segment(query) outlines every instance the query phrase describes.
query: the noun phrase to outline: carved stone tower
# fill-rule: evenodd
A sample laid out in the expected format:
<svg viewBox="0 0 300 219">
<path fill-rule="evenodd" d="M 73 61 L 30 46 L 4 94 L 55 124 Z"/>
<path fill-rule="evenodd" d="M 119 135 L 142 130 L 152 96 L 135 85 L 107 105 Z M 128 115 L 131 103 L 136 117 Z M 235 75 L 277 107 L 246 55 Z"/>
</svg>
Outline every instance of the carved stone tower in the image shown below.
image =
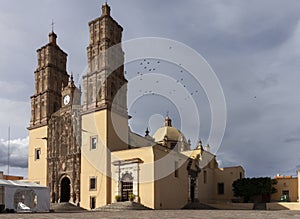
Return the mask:
<svg viewBox="0 0 300 219">
<path fill-rule="evenodd" d="M 30 129 L 40 126 L 47 125 L 49 119 L 52 113 L 56 112 L 61 106 L 61 89 L 68 84 L 68 79 L 69 77 L 66 70 L 67 54 L 62 50 L 59 47 L 56 43 L 57 36 L 53 31 L 49 35 L 49 43 L 41 48 L 37 50 L 38 60 L 38 64 L 37 68 L 35 72 L 35 90 L 34 94 L 31 98 L 31 114 Z"/>
<path fill-rule="evenodd" d="M 52 114 L 61 108 L 61 88 L 67 86 L 69 77 L 66 71 L 67 54 L 56 44 L 57 35 L 52 31 L 49 35 L 49 43 L 37 50 L 37 55 L 38 61 L 37 68 L 34 74 L 35 78 L 35 87 L 34 94 L 31 98 L 31 117 L 29 131 L 28 178 L 31 180 L 41 184 L 47 186 L 47 155 L 48 133 L 48 125 Z"/>
<path fill-rule="evenodd" d="M 110 15 L 110 7 L 105 3 L 102 7 L 102 16 L 90 22 L 89 21 L 90 37 L 90 43 L 87 48 L 88 62 L 88 73 L 83 77 L 84 87 L 84 111 L 91 111 L 101 109 L 111 109 L 113 104 L 114 110 L 127 117 L 126 95 L 127 89 L 127 81 L 124 76 L 124 54 L 121 47 L 122 33 L 123 29 Z"/>
<path fill-rule="evenodd" d="M 102 7 L 102 15 L 89 23 L 90 37 L 90 42 L 87 48 L 88 62 L 88 72 L 83 78 L 84 96 L 82 118 L 82 136 L 81 159 L 81 206 L 90 208 L 90 204 L 86 199 L 87 194 L 98 206 L 112 203 L 111 196 L 111 156 L 110 152 L 115 151 L 128 149 L 128 124 L 127 101 L 127 81 L 124 76 L 124 53 L 121 46 L 122 34 L 123 29 L 110 15 L 110 7 L 105 3 Z M 89 179 L 93 179 L 93 190 L 89 189 L 86 185 L 90 183 Z M 94 197 L 97 192 L 101 192 L 101 196 Z"/>
</svg>

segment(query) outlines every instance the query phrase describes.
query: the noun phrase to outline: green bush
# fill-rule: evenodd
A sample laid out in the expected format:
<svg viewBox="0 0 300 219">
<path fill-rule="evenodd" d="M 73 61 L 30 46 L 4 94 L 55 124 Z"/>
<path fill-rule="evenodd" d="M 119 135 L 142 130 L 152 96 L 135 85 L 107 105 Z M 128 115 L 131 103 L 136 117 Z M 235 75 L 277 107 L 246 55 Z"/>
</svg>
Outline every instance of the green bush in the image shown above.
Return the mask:
<svg viewBox="0 0 300 219">
<path fill-rule="evenodd" d="M 136 196 L 132 193 L 129 194 L 129 199 L 130 201 L 134 201 L 135 197 Z"/>
<path fill-rule="evenodd" d="M 277 192 L 275 188 L 273 186 L 277 184 L 277 180 L 272 179 L 268 177 L 262 177 L 258 178 L 247 178 L 239 179 L 233 182 L 233 188 L 234 196 L 237 197 L 243 197 L 245 202 L 249 202 L 251 198 L 255 196 L 270 195 Z"/>
<path fill-rule="evenodd" d="M 117 202 L 120 202 L 121 200 L 121 196 L 120 195 L 116 195 L 115 198 Z"/>
</svg>

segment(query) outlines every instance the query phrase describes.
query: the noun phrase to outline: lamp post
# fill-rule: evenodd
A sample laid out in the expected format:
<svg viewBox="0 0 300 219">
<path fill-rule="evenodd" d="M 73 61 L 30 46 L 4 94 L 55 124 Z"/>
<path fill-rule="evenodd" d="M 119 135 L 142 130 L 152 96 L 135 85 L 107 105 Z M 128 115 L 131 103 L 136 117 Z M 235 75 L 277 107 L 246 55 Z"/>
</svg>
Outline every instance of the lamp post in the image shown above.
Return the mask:
<svg viewBox="0 0 300 219">
<path fill-rule="evenodd" d="M 8 155 L 7 159 L 8 157 L 7 164 L 7 174 L 9 177 L 9 173 L 10 169 L 9 171 L 10 163 L 10 125 L 8 128 Z"/>
</svg>

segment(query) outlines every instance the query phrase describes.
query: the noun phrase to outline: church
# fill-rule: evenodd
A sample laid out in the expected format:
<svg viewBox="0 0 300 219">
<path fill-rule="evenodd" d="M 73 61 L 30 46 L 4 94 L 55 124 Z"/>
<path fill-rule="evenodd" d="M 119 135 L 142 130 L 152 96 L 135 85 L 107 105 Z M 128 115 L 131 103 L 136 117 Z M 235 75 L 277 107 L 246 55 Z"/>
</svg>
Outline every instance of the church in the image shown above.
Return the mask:
<svg viewBox="0 0 300 219">
<path fill-rule="evenodd" d="M 232 182 L 245 176 L 242 166 L 219 168 L 214 154 L 210 153 L 209 145 L 203 147 L 202 142 L 192 146 L 181 131 L 172 126 L 172 120 L 168 115 L 152 137 L 147 130 L 145 136 L 141 136 L 131 131 L 128 125 L 129 116 L 127 109 L 127 82 L 124 72 L 124 53 L 121 46 L 123 27 L 111 17 L 109 4 L 105 3 L 102 7 L 102 12 L 101 16 L 89 22 L 90 43 L 87 48 L 88 66 L 88 72 L 83 77 L 83 87 L 77 87 L 74 82 L 73 76 L 68 74 L 66 66 L 67 60 L 67 54 L 57 45 L 57 35 L 52 31 L 49 35 L 49 43 L 37 50 L 37 67 L 34 73 L 34 93 L 31 97 L 31 116 L 29 129 L 28 180 L 50 187 L 50 198 L 52 203 L 69 202 L 89 210 L 97 208 L 119 201 L 134 201 L 152 209 L 180 209 L 189 203 L 198 202 L 204 203 L 215 202 L 227 202 L 233 200 Z"/>
</svg>

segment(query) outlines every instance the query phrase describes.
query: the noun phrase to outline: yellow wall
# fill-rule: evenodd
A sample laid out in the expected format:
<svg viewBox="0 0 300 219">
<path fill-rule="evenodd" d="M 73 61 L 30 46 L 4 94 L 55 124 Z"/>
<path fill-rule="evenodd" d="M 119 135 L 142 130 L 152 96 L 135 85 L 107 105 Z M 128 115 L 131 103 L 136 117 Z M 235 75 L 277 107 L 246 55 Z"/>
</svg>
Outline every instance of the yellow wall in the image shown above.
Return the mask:
<svg viewBox="0 0 300 219">
<path fill-rule="evenodd" d="M 110 151 L 115 151 L 128 149 L 128 117 L 125 117 L 113 112 L 106 110 L 107 114 L 107 135 L 108 145 L 110 149 Z"/>
<path fill-rule="evenodd" d="M 107 123 L 107 115 L 106 110 L 101 110 L 103 111 L 99 111 L 88 114 L 83 115 L 82 118 L 82 141 L 83 151 L 87 146 L 89 150 L 90 142 L 90 137 L 93 136 L 98 135 L 98 144 L 103 143 L 101 144 L 106 145 L 107 137 L 106 139 L 107 133 L 107 129 L 106 131 Z"/>
<path fill-rule="evenodd" d="M 101 110 L 92 113 L 86 114 L 82 116 L 82 145 L 89 150 L 90 144 L 90 139 L 93 135 L 98 137 L 98 145 L 109 148 L 109 151 L 114 151 L 126 149 L 128 148 L 127 144 L 128 136 L 128 119 L 115 113 L 112 113 L 108 110 Z M 97 158 L 97 155 L 89 154 L 95 158 Z M 123 138 L 125 142 L 121 141 Z"/>
<path fill-rule="evenodd" d="M 41 139 L 47 137 L 47 126 L 42 126 L 44 127 L 37 128 L 29 131 L 29 141 L 28 162 L 28 180 L 33 182 L 37 182 L 44 186 L 47 186 L 47 140 L 43 139 Z M 41 156 L 39 160 L 35 160 L 35 149 L 40 147 L 41 151 Z"/>
<path fill-rule="evenodd" d="M 242 177 L 244 177 L 244 171 L 241 167 L 219 168 L 215 158 L 215 156 L 207 165 L 206 167 L 202 169 L 198 176 L 198 199 L 200 202 L 211 203 L 217 201 L 231 201 L 232 198 L 234 198 L 232 190 L 232 183 L 236 180 L 240 178 L 240 172 L 242 172 Z M 218 183 L 224 183 L 224 194 L 219 196 L 218 192 Z M 204 180 L 204 175 L 206 171 L 206 183 Z"/>
<path fill-rule="evenodd" d="M 139 158 L 144 162 L 140 164 L 139 195 L 141 204 L 153 209 L 178 209 L 183 207 L 188 201 L 188 173 L 186 169 L 187 163 L 187 157 L 181 155 L 169 153 L 169 157 L 165 157 L 168 153 L 161 148 L 161 146 L 152 146 L 140 148 L 120 151 L 112 153 L 112 161 L 126 160 L 135 158 Z M 114 199 L 117 183 L 115 178 L 112 184 L 112 195 Z M 175 167 L 174 162 L 179 161 L 178 177 L 175 177 L 174 171 Z M 170 173 L 165 175 L 159 175 L 165 170 Z M 111 172 L 117 171 L 115 170 Z"/>
<path fill-rule="evenodd" d="M 198 161 L 201 168 L 201 170 L 198 174 L 198 182 L 197 180 L 198 186 L 197 185 L 198 191 L 198 196 L 196 197 L 195 195 L 195 202 L 197 198 L 200 202 L 209 203 L 214 202 L 217 197 L 217 180 L 220 174 L 224 175 L 224 170 L 218 168 L 218 164 L 216 160 L 216 156 L 210 153 L 211 152 L 204 151 L 202 152 L 202 156 L 200 160 L 197 160 L 196 155 L 200 153 L 200 149 L 195 149 L 197 150 L 182 152 L 182 153 L 194 159 L 195 159 L 191 167 L 192 171 L 197 169 L 195 165 Z M 221 180 L 224 181 L 224 184 L 226 186 L 228 179 L 224 178 L 224 176 L 223 176 Z M 206 183 L 204 180 L 204 175 L 206 171 Z M 221 199 L 224 199 L 225 195 L 222 195 Z M 225 187 L 225 191 L 229 189 L 226 189 Z"/>
<path fill-rule="evenodd" d="M 300 203 L 300 169 L 298 172 L 298 200 Z"/>
<path fill-rule="evenodd" d="M 99 207 L 108 204 L 107 193 L 107 176 L 106 178 L 107 168 L 106 162 L 107 156 L 107 147 L 106 149 L 107 141 L 106 121 L 107 115 L 105 110 L 87 114 L 82 116 L 82 134 L 81 157 L 81 176 L 80 185 L 81 189 L 80 196 L 80 206 L 86 209 L 90 209 L 90 196 L 96 196 L 96 207 Z M 90 177 L 97 177 L 97 187 L 96 191 L 90 191 Z M 91 149 L 90 141 L 92 136 L 97 136 L 97 149 Z"/>
<path fill-rule="evenodd" d="M 184 156 L 180 154 L 170 152 L 166 152 L 163 148 L 159 146 L 154 146 L 155 166 L 154 164 L 155 172 L 155 187 L 154 196 L 155 202 L 154 209 L 179 209 L 183 207 L 188 203 L 189 191 L 188 173 L 187 169 L 188 157 Z M 175 161 L 178 162 L 178 168 L 177 172 L 179 177 L 175 177 Z M 170 173 L 164 177 L 162 176 L 166 173 Z M 163 172 L 163 175 L 160 174 Z"/>
<path fill-rule="evenodd" d="M 80 193 L 80 206 L 83 208 L 90 210 L 90 197 L 96 197 L 96 208 L 110 203 L 108 197 L 111 195 L 107 189 L 107 184 L 109 181 L 108 177 L 100 171 L 92 164 L 89 161 L 85 156 L 82 156 L 81 162 L 82 168 L 80 186 L 81 190 Z M 90 177 L 96 177 L 96 190 L 90 190 Z"/>
<path fill-rule="evenodd" d="M 126 143 L 128 138 L 128 123 L 127 118 L 121 116 L 115 113 L 112 113 L 108 110 L 102 110 L 94 112 L 82 116 L 82 136 L 81 159 L 81 199 L 80 204 L 82 208 L 90 209 L 90 196 L 96 196 L 96 208 L 111 203 L 114 199 L 114 195 L 112 198 L 111 184 L 112 186 L 111 177 L 111 151 L 127 149 L 128 147 Z M 97 191 L 89 191 L 89 184 L 90 177 L 97 177 Z M 90 141 L 93 136 L 97 136 L 97 149 L 91 149 Z"/>
<path fill-rule="evenodd" d="M 240 166 L 236 166 L 238 167 L 233 167 L 221 168 L 215 169 L 215 186 L 214 184 L 215 198 L 216 200 L 231 201 L 234 197 L 234 195 L 232 189 L 232 185 L 234 181 L 240 178 L 240 173 L 242 173 L 242 179 L 244 176 L 244 171 L 242 167 Z M 218 183 L 224 183 L 224 193 L 223 195 L 219 195 L 218 192 Z"/>
<path fill-rule="evenodd" d="M 154 172 L 153 159 L 154 161 L 153 148 L 151 147 L 143 147 L 145 148 L 140 148 L 120 151 L 114 152 L 112 154 L 112 162 L 115 161 L 128 159 L 139 158 L 144 162 L 140 164 L 139 193 L 139 195 L 141 204 L 142 204 L 150 208 L 154 208 L 154 184 L 153 180 L 154 176 Z M 116 178 L 115 177 L 112 183 L 112 198 L 115 202 L 116 180 Z"/>
<path fill-rule="evenodd" d="M 198 176 L 198 200 L 201 202 L 207 202 L 214 197 L 214 190 L 215 184 L 214 173 L 214 169 L 208 168 L 209 167 L 202 169 Z M 206 183 L 204 183 L 204 172 L 205 170 L 207 174 Z"/>
<path fill-rule="evenodd" d="M 281 195 L 282 195 L 282 191 L 287 190 L 289 191 L 289 195 L 290 199 L 291 202 L 295 202 L 298 201 L 298 178 L 278 178 L 276 179 L 278 183 L 274 186 L 277 190 L 277 192 L 271 195 L 271 201 L 280 201 Z"/>
</svg>

